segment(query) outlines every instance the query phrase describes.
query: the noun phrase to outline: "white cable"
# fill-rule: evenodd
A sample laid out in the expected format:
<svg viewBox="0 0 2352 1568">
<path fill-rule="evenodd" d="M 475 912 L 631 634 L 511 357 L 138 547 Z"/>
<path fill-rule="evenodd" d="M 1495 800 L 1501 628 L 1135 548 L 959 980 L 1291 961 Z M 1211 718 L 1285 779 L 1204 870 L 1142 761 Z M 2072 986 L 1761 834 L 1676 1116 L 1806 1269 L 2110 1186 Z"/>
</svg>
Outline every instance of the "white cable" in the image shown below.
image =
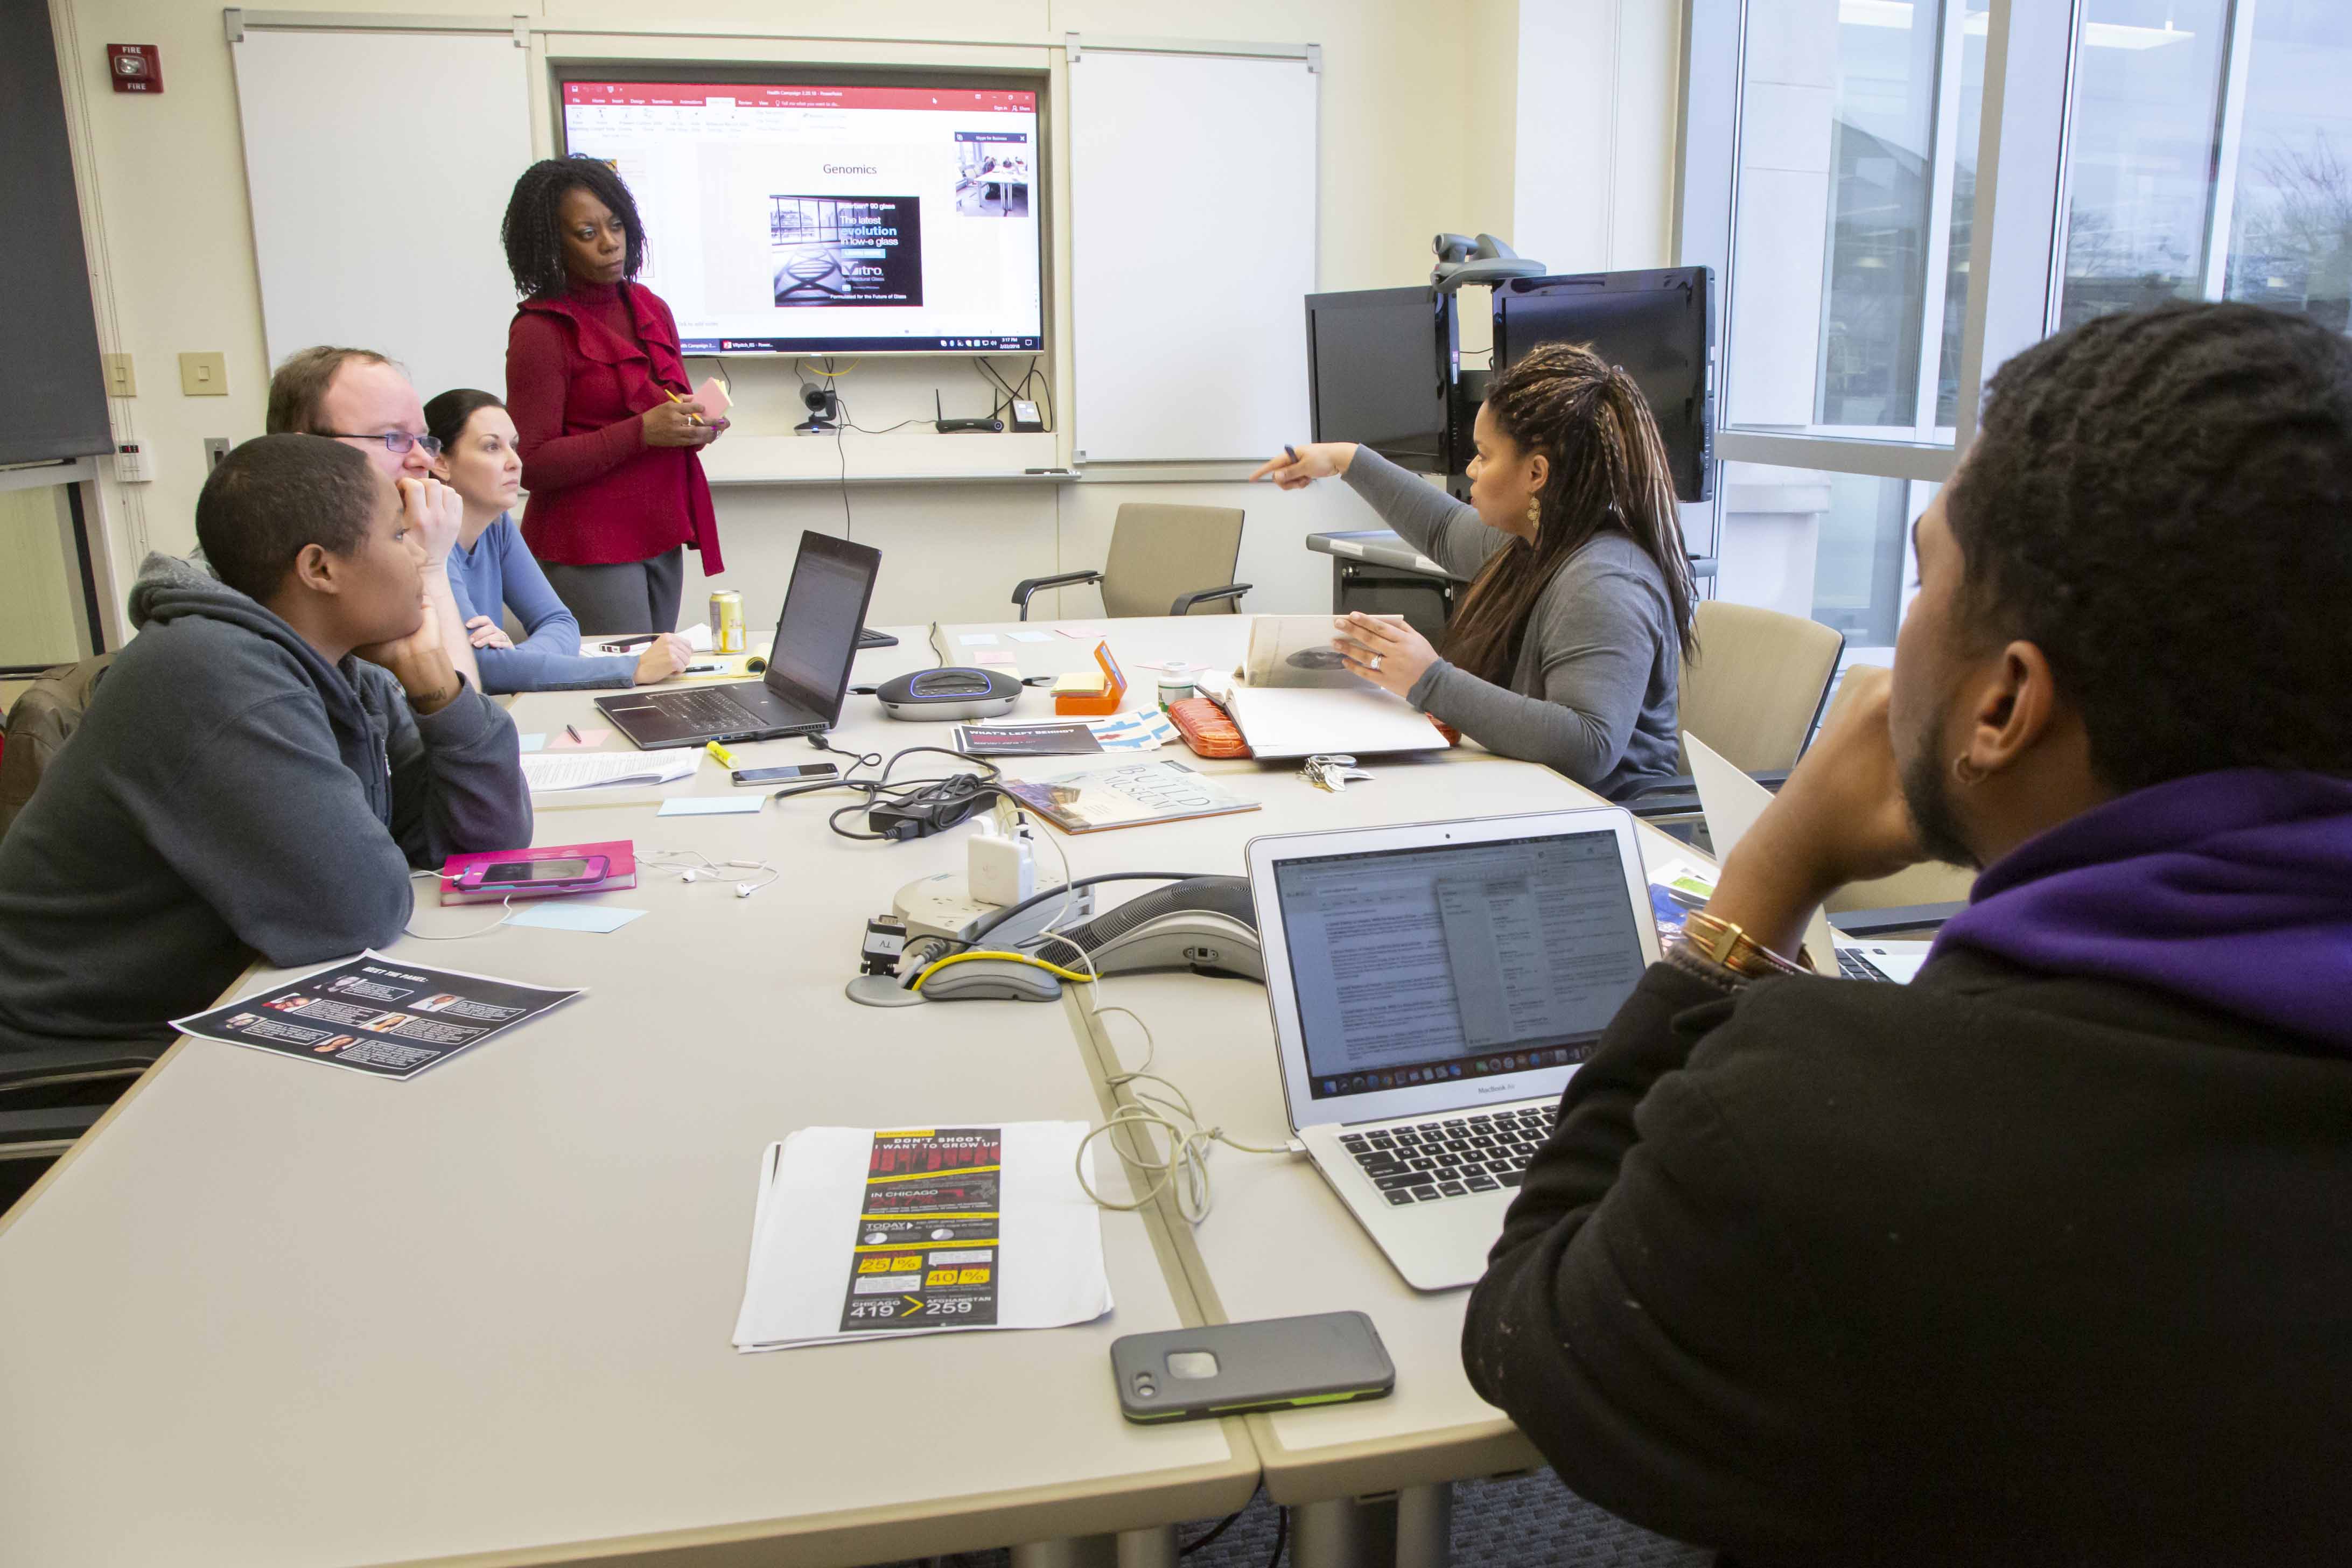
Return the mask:
<svg viewBox="0 0 2352 1568">
<path fill-rule="evenodd" d="M 446 941 L 465 940 L 487 934 L 507 924 L 512 916 L 511 902 L 514 895 L 510 893 L 500 902 L 501 915 L 499 919 L 487 925 L 465 932 L 442 934 L 421 932 L 404 921 L 403 929 L 404 934 L 423 940 L 441 940 Z M 411 880 L 419 876 L 430 876 L 443 881 L 456 881 L 462 873 L 455 875 L 426 869 L 411 872 Z"/>
<path fill-rule="evenodd" d="M 1222 1126 L 1203 1128 L 1187 1096 L 1172 1081 L 1148 1070 L 1156 1058 L 1156 1041 L 1145 1021 L 1130 1008 L 1102 1005 L 1104 982 L 1090 952 L 1065 936 L 1061 944 L 1071 949 L 1092 980 L 1078 1001 L 1113 1059 L 1105 1083 L 1115 1093 L 1126 1088 L 1133 1098 L 1085 1136 L 1076 1151 L 1075 1172 L 1082 1190 L 1098 1206 L 1122 1213 L 1146 1208 L 1181 1177 L 1173 1197 L 1179 1213 L 1192 1226 L 1206 1220 L 1213 1201 L 1208 1158 L 1218 1142 L 1251 1154 L 1288 1155 L 1288 1148 L 1251 1145 L 1226 1134 Z M 1129 1171 L 1149 1173 L 1148 1183 L 1134 1201 L 1111 1200 L 1096 1191 L 1087 1173 L 1087 1152 L 1093 1142 L 1123 1128 L 1130 1129 L 1146 1153 L 1131 1154 L 1115 1137 L 1109 1146 Z M 1143 1033 L 1147 1051 L 1141 1067 L 1128 1069 L 1104 1019 L 1112 1013 L 1128 1016 Z M 1065 896 L 1061 908 L 1039 932 L 1039 938 L 1053 935 L 1074 907 L 1075 879 L 1066 850 L 1050 829 L 1042 835 L 1055 848 L 1063 873 Z M 1170 1142 L 1164 1157 L 1152 1145 L 1150 1129 L 1163 1129 Z M 1133 1086 L 1146 1082 L 1167 1089 L 1169 1098 Z"/>
<path fill-rule="evenodd" d="M 765 860 L 729 859 L 715 861 L 693 849 L 659 849 L 639 858 L 639 864 L 656 868 L 682 871 L 682 879 L 690 882 L 705 876 L 716 880 L 727 880 L 729 871 L 767 873 L 764 881 L 738 881 L 735 891 L 739 898 L 747 898 L 781 879 L 781 870 Z"/>
</svg>

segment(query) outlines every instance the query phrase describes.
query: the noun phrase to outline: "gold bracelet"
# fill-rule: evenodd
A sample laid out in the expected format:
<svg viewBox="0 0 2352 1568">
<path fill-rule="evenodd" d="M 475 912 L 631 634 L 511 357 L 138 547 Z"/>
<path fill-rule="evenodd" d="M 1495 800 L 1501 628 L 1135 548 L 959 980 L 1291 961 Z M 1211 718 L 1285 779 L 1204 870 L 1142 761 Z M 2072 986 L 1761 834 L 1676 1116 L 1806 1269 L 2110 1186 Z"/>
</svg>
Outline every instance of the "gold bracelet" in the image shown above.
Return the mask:
<svg viewBox="0 0 2352 1568">
<path fill-rule="evenodd" d="M 1700 956 L 1736 973 L 1753 978 L 1806 973 L 1805 970 L 1755 941 L 1742 927 L 1701 910 L 1686 915 L 1683 928 L 1683 942 Z"/>
</svg>

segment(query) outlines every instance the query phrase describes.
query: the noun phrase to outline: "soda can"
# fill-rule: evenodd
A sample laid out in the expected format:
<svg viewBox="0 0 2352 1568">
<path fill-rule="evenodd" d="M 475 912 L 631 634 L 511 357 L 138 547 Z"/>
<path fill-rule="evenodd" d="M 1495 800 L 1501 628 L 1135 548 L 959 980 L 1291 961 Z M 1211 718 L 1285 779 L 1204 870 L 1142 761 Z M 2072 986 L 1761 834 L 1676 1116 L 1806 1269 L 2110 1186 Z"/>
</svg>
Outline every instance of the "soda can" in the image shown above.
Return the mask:
<svg viewBox="0 0 2352 1568">
<path fill-rule="evenodd" d="M 730 591 L 715 591 L 710 595 L 709 623 L 711 629 L 713 652 L 740 655 L 747 650 L 746 632 L 740 595 Z"/>
</svg>

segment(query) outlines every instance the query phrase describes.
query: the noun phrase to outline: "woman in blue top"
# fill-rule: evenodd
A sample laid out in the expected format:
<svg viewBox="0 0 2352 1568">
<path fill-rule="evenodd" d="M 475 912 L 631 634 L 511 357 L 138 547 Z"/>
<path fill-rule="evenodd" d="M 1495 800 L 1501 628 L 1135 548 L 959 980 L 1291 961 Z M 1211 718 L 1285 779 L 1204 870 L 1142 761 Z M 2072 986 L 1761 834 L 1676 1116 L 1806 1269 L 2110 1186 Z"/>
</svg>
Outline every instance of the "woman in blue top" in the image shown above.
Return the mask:
<svg viewBox="0 0 2352 1568">
<path fill-rule="evenodd" d="M 660 681 L 686 668 L 692 656 L 687 641 L 675 634 L 660 634 L 638 655 L 583 655 L 576 618 L 555 594 L 510 516 L 520 493 L 521 465 L 514 426 L 500 399 L 482 390 L 453 389 L 432 398 L 424 410 L 428 429 L 442 444 L 434 472 L 459 494 L 464 507 L 462 531 L 448 557 L 449 581 L 476 651 L 485 691 L 495 693 L 571 689 L 617 688 Z M 517 646 L 502 628 L 501 609 L 511 609 L 525 630 L 525 639 Z"/>
</svg>

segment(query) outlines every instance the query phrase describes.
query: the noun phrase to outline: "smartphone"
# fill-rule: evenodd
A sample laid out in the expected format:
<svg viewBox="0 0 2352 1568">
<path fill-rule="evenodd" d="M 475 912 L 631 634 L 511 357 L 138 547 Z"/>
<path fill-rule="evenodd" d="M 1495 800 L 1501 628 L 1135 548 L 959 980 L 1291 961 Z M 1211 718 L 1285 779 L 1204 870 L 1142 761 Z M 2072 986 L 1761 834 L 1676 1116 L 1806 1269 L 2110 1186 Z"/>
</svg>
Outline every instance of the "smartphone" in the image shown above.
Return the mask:
<svg viewBox="0 0 2352 1568">
<path fill-rule="evenodd" d="M 1110 1358 L 1123 1413 L 1130 1422 L 1148 1424 L 1381 1398 L 1393 1391 L 1396 1371 L 1370 1318 L 1360 1311 L 1340 1311 L 1126 1336 L 1112 1342 Z"/>
<path fill-rule="evenodd" d="M 839 769 L 833 763 L 778 766 L 732 771 L 732 783 L 738 786 L 761 786 L 771 784 L 795 780 L 837 776 Z"/>
<path fill-rule="evenodd" d="M 609 862 L 606 857 L 593 856 L 585 858 L 554 858 L 486 863 L 470 868 L 458 878 L 457 887 L 466 891 L 592 886 L 605 879 Z"/>
</svg>

